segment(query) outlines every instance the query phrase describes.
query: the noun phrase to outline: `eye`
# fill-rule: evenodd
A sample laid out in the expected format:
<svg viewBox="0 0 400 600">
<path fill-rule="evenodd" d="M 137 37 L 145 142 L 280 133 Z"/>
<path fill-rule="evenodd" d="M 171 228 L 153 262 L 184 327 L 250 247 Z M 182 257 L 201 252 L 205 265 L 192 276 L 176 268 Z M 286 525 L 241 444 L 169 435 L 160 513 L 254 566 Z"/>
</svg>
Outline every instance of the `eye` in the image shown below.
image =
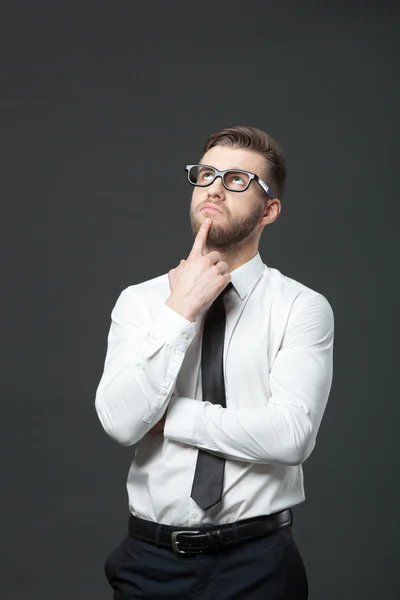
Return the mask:
<svg viewBox="0 0 400 600">
<path fill-rule="evenodd" d="M 214 174 L 212 171 L 203 169 L 203 170 L 200 171 L 198 178 L 199 181 L 202 181 L 207 182 L 213 179 L 214 175 Z"/>
<path fill-rule="evenodd" d="M 244 173 L 237 171 L 227 171 L 225 178 L 225 182 L 228 188 L 233 190 L 240 191 L 246 189 L 248 182 L 248 176 Z"/>
</svg>

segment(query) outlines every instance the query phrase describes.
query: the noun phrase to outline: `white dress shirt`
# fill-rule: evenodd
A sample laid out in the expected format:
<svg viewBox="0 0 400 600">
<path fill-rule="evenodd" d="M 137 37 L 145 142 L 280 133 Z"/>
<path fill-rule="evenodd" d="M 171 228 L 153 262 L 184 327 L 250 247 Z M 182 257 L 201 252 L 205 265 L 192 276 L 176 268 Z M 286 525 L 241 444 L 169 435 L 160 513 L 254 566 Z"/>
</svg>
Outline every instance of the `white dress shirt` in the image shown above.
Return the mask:
<svg viewBox="0 0 400 600">
<path fill-rule="evenodd" d="M 202 328 L 206 309 L 192 323 L 165 305 L 170 292 L 168 274 L 128 287 L 120 295 L 112 312 L 104 369 L 96 394 L 95 404 L 98 417 L 107 434 L 123 446 L 132 446 L 132 462 L 128 473 L 127 488 L 130 513 L 138 517 L 163 524 L 195 527 L 204 524 L 222 524 L 273 513 L 300 503 L 305 499 L 302 464 L 312 452 L 331 388 L 333 363 L 334 320 L 332 308 L 324 296 L 263 263 L 259 253 L 253 259 L 231 272 L 232 289 L 225 295 L 226 323 L 224 357 L 226 408 L 202 401 L 200 368 Z M 204 512 L 190 497 L 199 447 L 226 458 L 222 501 Z M 146 434 L 167 411 L 164 434 Z"/>
</svg>

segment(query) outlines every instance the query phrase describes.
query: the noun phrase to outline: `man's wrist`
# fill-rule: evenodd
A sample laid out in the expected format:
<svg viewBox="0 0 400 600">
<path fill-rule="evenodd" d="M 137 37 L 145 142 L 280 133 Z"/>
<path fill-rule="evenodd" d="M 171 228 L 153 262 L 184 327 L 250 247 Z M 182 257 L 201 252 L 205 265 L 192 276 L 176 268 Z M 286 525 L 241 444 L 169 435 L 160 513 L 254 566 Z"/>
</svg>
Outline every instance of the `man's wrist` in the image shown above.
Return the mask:
<svg viewBox="0 0 400 600">
<path fill-rule="evenodd" d="M 195 322 L 197 317 L 193 312 L 188 310 L 179 299 L 175 297 L 171 294 L 165 303 L 169 308 L 180 315 L 184 318 L 191 322 Z"/>
</svg>

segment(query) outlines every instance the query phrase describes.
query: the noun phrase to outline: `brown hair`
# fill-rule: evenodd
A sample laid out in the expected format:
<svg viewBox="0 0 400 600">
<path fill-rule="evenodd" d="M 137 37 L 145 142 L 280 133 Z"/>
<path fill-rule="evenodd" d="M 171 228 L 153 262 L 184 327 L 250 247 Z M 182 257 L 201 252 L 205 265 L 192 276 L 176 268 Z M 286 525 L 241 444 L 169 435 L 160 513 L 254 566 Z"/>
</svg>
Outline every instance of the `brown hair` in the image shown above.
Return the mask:
<svg viewBox="0 0 400 600">
<path fill-rule="evenodd" d="M 282 148 L 276 140 L 263 131 L 253 127 L 241 126 L 234 126 L 218 130 L 210 135 L 206 141 L 203 152 L 205 153 L 214 146 L 220 145 L 233 147 L 247 148 L 263 155 L 266 160 L 266 167 L 267 178 L 266 182 L 271 188 L 276 198 L 281 199 L 283 195 L 286 177 L 286 166 Z"/>
</svg>

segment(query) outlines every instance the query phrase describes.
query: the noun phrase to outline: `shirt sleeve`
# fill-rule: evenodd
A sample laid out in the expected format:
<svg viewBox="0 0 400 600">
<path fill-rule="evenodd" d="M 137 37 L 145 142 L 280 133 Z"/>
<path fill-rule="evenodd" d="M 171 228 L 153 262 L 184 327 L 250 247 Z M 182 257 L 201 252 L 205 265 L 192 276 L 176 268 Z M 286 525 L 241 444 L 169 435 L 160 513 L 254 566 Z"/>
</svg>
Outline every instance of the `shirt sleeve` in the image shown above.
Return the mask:
<svg viewBox="0 0 400 600">
<path fill-rule="evenodd" d="M 295 465 L 303 463 L 310 455 L 315 445 L 317 434 L 329 396 L 333 374 L 334 318 L 332 308 L 324 296 L 317 293 L 300 307 L 293 306 L 282 342 L 270 372 L 271 395 L 265 407 L 232 409 L 184 397 L 172 397 L 166 417 L 164 436 L 170 440 L 192 445 L 228 459 L 259 463 Z"/>
<path fill-rule="evenodd" d="M 98 417 L 106 433 L 119 443 L 126 446 L 136 444 L 164 414 L 166 409 L 187 349 L 195 335 L 195 322 L 190 322 L 164 304 L 160 304 L 160 308 L 154 319 L 147 306 L 145 298 L 131 286 L 122 292 L 112 311 L 104 368 L 96 393 L 95 406 Z"/>
</svg>

